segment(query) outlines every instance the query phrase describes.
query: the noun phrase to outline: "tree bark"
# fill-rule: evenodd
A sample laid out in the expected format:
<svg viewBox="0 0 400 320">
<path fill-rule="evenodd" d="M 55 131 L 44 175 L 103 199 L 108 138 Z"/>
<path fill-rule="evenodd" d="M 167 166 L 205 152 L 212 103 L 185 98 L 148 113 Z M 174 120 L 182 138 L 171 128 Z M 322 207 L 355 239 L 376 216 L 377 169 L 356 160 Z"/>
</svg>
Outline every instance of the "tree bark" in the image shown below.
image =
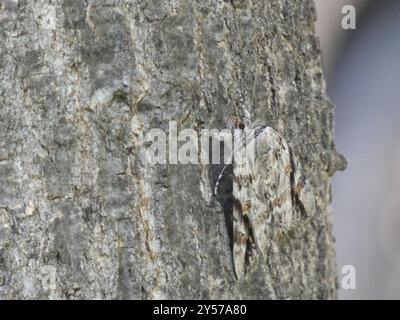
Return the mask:
<svg viewBox="0 0 400 320">
<path fill-rule="evenodd" d="M 335 150 L 333 135 L 333 107 L 326 95 L 319 48 L 314 28 L 315 12 L 312 1 L 260 0 L 233 1 L 137 0 L 5 0 L 0 3 L 0 289 L 0 299 L 156 299 L 217 299 L 336 298 L 336 274 L 334 242 L 330 220 L 330 177 L 341 165 Z M 178 128 L 226 128 L 226 118 L 238 116 L 241 104 L 250 105 L 252 118 L 274 128 L 291 143 L 315 192 L 317 211 L 310 223 L 304 225 L 291 236 L 271 239 L 267 265 L 240 280 L 235 277 L 232 260 L 232 239 L 229 212 L 212 195 L 220 165 L 150 165 L 143 157 L 142 151 L 148 147 L 142 136 L 152 128 L 160 128 L 168 132 L 168 120 L 178 121 Z"/>
</svg>

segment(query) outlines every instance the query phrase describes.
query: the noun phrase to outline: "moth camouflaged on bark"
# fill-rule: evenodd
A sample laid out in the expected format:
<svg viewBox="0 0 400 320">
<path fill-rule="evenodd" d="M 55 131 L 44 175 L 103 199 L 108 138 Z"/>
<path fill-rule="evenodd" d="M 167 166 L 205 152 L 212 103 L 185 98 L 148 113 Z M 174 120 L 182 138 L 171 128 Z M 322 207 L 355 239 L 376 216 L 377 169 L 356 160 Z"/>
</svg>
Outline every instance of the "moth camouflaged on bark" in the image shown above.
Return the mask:
<svg viewBox="0 0 400 320">
<path fill-rule="evenodd" d="M 301 222 L 312 216 L 316 210 L 314 194 L 310 184 L 304 174 L 300 163 L 289 144 L 272 128 L 259 125 L 245 130 L 234 130 L 233 171 L 233 256 L 234 268 L 237 278 L 242 278 L 248 268 L 252 266 L 260 257 L 265 255 L 272 230 L 279 230 L 287 232 Z M 250 135 L 240 133 L 247 130 L 252 130 Z M 248 157 L 254 149 L 254 157 Z M 238 133 L 241 137 L 237 137 Z"/>
</svg>

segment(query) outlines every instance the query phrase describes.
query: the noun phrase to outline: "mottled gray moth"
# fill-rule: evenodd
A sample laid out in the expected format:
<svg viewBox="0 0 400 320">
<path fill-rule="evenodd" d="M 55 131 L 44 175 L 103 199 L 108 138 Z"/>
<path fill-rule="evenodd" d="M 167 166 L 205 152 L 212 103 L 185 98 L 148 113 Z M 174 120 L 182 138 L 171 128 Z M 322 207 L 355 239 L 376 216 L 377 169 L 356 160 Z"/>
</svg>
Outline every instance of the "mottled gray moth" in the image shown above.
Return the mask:
<svg viewBox="0 0 400 320">
<path fill-rule="evenodd" d="M 312 216 L 315 212 L 315 200 L 312 188 L 305 176 L 301 166 L 290 145 L 273 129 L 269 127 L 258 125 L 244 130 L 253 130 L 249 138 L 234 139 L 233 162 L 233 262 L 237 278 L 242 278 L 247 268 L 253 264 L 257 257 L 266 253 L 269 239 L 269 233 L 271 229 L 289 230 L 298 222 Z M 222 172 L 216 183 L 215 194 L 217 191 Z M 249 150 L 254 150 L 253 156 L 249 158 Z M 249 137 L 246 133 L 243 137 Z"/>
</svg>

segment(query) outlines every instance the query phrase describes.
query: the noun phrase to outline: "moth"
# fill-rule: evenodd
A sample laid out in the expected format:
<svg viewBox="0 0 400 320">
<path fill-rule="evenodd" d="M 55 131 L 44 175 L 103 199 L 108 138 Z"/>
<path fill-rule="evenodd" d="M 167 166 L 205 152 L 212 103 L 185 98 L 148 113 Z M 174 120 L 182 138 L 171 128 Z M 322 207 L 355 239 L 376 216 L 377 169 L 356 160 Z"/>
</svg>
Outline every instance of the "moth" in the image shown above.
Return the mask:
<svg viewBox="0 0 400 320">
<path fill-rule="evenodd" d="M 232 156 L 233 170 L 233 259 L 234 270 L 238 279 L 242 279 L 246 271 L 261 256 L 265 255 L 268 247 L 269 235 L 273 230 L 289 231 L 294 225 L 305 219 L 309 218 L 315 213 L 316 207 L 314 194 L 310 183 L 305 176 L 302 167 L 291 146 L 272 127 L 256 125 L 248 129 L 235 130 Z M 224 167 L 217 180 L 214 191 L 217 195 L 219 181 L 226 167 Z M 237 136 L 247 130 L 252 130 L 239 137 Z"/>
</svg>

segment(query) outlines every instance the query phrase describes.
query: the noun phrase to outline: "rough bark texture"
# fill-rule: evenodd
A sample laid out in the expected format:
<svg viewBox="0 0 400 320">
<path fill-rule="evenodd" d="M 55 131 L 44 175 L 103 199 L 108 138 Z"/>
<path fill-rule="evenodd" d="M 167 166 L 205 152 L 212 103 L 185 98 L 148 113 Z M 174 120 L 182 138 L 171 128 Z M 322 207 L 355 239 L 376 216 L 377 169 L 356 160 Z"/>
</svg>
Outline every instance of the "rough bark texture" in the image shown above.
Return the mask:
<svg viewBox="0 0 400 320">
<path fill-rule="evenodd" d="M 318 44 L 314 29 L 315 12 L 312 0 L 246 0 L 159 1 L 151 0 L 1 0 L 0 8 L 0 298 L 112 299 L 195 298 L 334 298 L 336 277 L 334 243 L 330 221 L 330 177 L 338 165 L 332 132 L 333 107 L 326 97 Z M 236 279 L 233 270 L 229 211 L 211 195 L 220 166 L 198 165 L 149 165 L 142 156 L 148 146 L 140 137 L 151 128 L 158 127 L 168 131 L 168 120 L 177 120 L 179 128 L 226 128 L 225 119 L 239 114 L 241 103 L 250 106 L 253 119 L 260 119 L 278 131 L 292 144 L 315 191 L 318 209 L 312 221 L 287 234 L 270 239 L 267 264 L 240 280 Z"/>
</svg>

